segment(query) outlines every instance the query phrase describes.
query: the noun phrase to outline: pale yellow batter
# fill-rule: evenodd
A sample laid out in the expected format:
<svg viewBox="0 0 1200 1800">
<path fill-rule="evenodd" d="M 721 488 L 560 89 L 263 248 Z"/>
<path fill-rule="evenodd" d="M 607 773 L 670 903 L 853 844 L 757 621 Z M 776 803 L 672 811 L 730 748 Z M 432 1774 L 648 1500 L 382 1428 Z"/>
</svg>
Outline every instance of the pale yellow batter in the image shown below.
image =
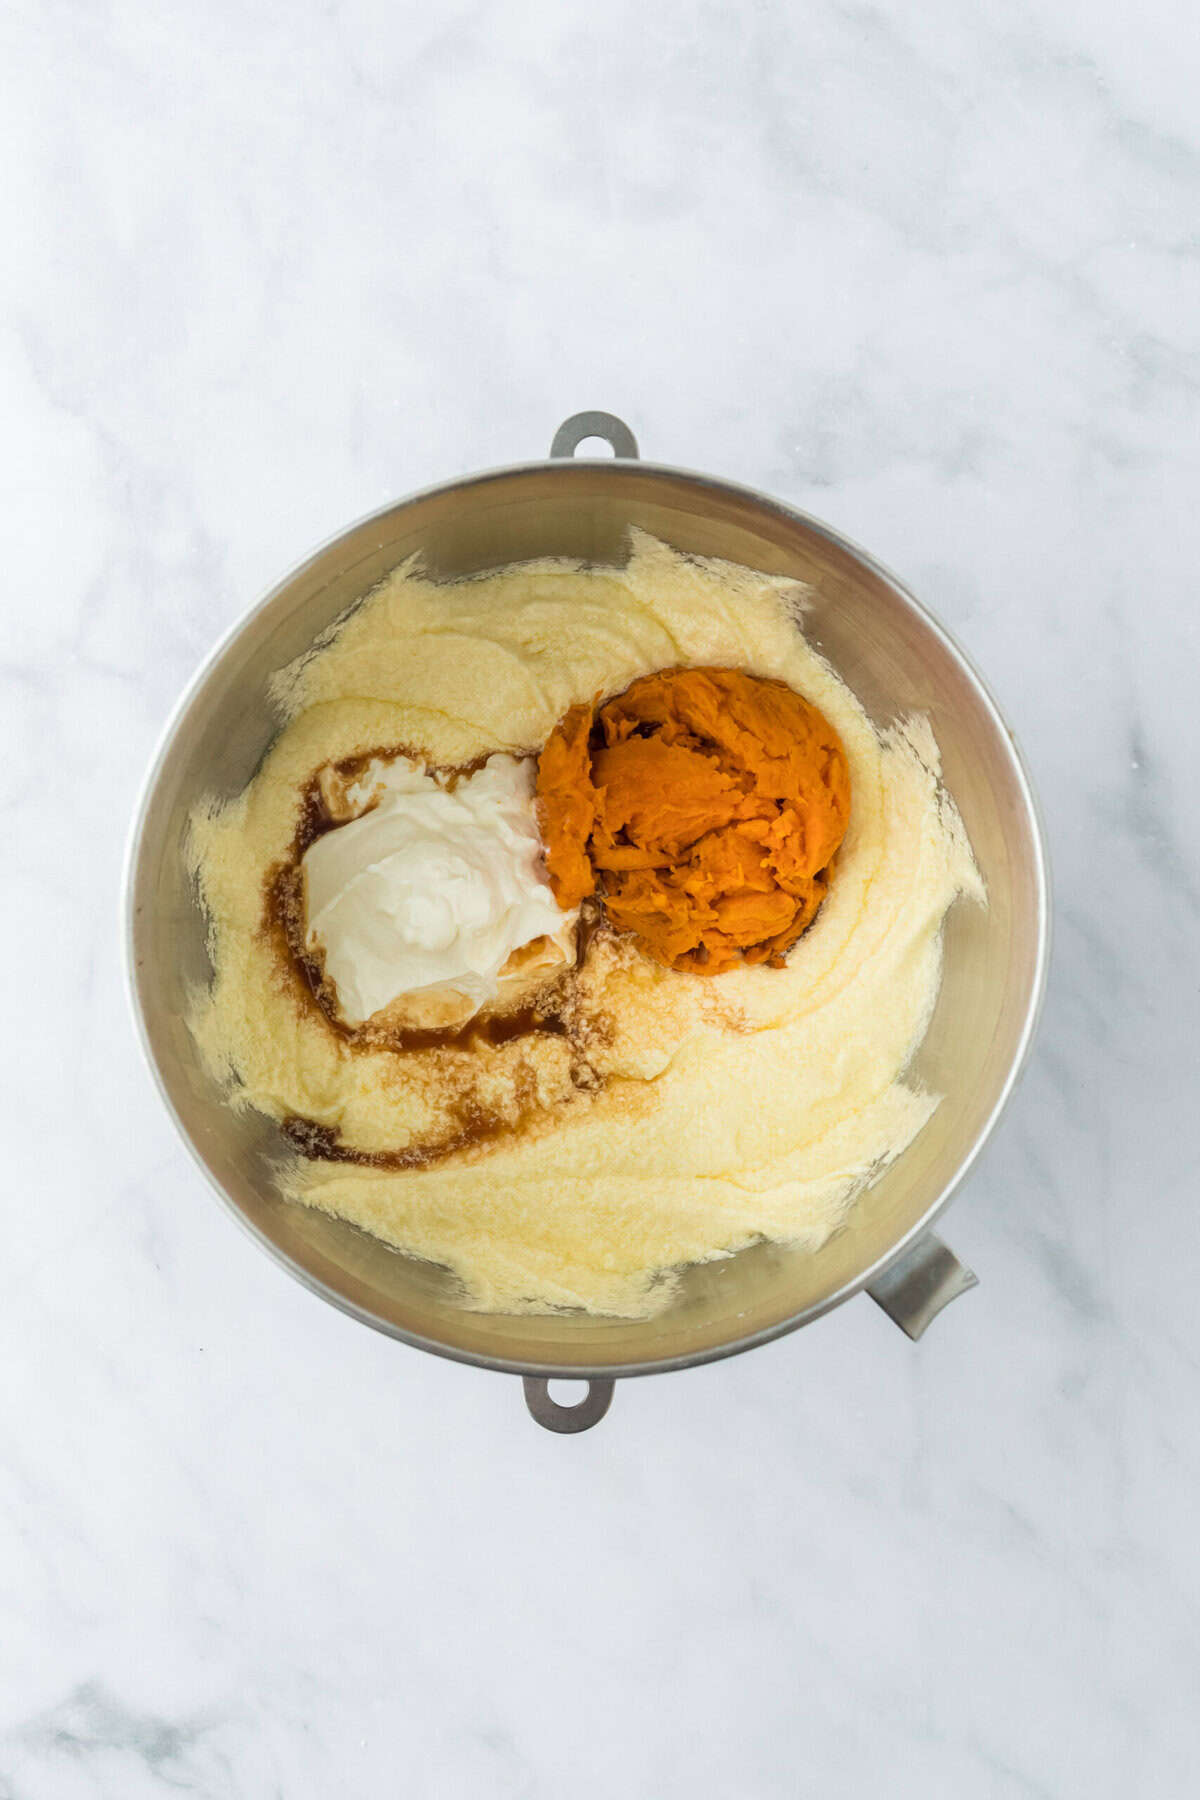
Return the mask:
<svg viewBox="0 0 1200 1800">
<path fill-rule="evenodd" d="M 397 1169 L 295 1157 L 280 1176 L 287 1197 L 347 1218 L 401 1249 L 451 1267 L 463 1281 L 465 1304 L 498 1311 L 569 1306 L 633 1317 L 669 1303 L 673 1268 L 732 1252 L 761 1237 L 820 1245 L 860 1189 L 909 1144 L 938 1102 L 902 1079 L 937 997 L 942 919 L 957 895 L 984 896 L 958 815 L 939 786 L 937 745 L 923 720 L 879 735 L 852 694 L 803 639 L 796 587 L 731 565 L 686 559 L 636 533 L 625 569 L 599 572 L 548 560 L 441 587 L 406 565 L 375 590 L 324 644 L 277 679 L 284 729 L 243 797 L 193 818 L 192 853 L 211 922 L 215 983 L 194 1002 L 192 1028 L 233 1104 L 312 1121 L 341 1145 L 374 1154 L 443 1146 L 425 1166 Z M 496 751 L 536 753 L 568 706 L 621 691 L 638 676 L 680 664 L 735 666 L 785 680 L 823 711 L 842 737 L 853 785 L 850 823 L 828 899 L 782 969 L 742 967 L 711 978 L 658 967 L 620 938 L 597 937 L 579 979 L 569 1037 L 523 1036 L 499 1045 L 402 1051 L 349 1045 L 319 1013 L 264 922 L 264 881 L 292 848 L 303 786 L 325 761 L 403 745 L 439 765 L 461 765 Z M 489 1136 L 456 1151 L 464 1117 L 486 1120 Z"/>
</svg>

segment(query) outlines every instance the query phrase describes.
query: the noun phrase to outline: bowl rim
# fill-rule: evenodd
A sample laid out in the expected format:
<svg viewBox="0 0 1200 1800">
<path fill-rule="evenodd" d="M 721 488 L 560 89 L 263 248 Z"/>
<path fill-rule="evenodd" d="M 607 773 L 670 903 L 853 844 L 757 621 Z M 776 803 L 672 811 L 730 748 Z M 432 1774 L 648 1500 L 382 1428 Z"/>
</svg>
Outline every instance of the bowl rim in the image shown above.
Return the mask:
<svg viewBox="0 0 1200 1800">
<path fill-rule="evenodd" d="M 494 467 L 423 487 L 357 518 L 323 540 L 228 625 L 186 685 L 159 733 L 130 823 L 123 862 L 121 911 L 126 993 L 143 1059 L 179 1137 L 225 1210 L 257 1245 L 303 1286 L 341 1312 L 395 1340 L 452 1361 L 507 1374 L 568 1381 L 628 1379 L 704 1365 L 752 1350 L 810 1324 L 871 1286 L 929 1232 L 980 1160 L 1027 1065 L 1045 1000 L 1052 935 L 1051 873 L 1044 819 L 1023 753 L 1004 713 L 970 656 L 949 630 L 887 566 L 840 531 L 809 514 L 748 485 L 687 468 L 640 459 L 606 456 L 539 459 Z M 377 1315 L 312 1273 L 256 1226 L 208 1166 L 179 1115 L 150 1042 L 137 973 L 135 893 L 148 814 L 177 731 L 227 651 L 248 626 L 344 538 L 410 506 L 455 492 L 464 493 L 515 477 L 577 470 L 665 477 L 733 497 L 801 527 L 855 559 L 906 604 L 960 667 L 1005 742 L 1030 831 L 1036 914 L 1033 974 L 1015 1053 L 992 1108 L 957 1169 L 919 1220 L 889 1250 L 826 1298 L 754 1332 L 690 1352 L 628 1363 L 560 1364 L 489 1356 L 411 1331 Z"/>
</svg>

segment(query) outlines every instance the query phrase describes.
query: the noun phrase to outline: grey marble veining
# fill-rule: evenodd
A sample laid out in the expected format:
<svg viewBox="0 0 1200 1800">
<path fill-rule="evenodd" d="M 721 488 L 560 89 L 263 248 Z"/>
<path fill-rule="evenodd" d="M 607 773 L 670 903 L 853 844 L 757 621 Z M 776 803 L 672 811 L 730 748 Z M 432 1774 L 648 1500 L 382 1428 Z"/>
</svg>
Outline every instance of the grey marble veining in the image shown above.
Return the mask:
<svg viewBox="0 0 1200 1800">
<path fill-rule="evenodd" d="M 913 1794 L 1008 1800 L 1191 1795 L 1200 1745 L 1200 1555 L 1197 1551 L 1200 767 L 1196 571 L 1200 564 L 1200 38 L 1186 0 L 784 6 L 383 4 L 150 6 L 19 0 L 0 11 L 0 377 L 7 635 L 0 651 L 7 989 L 21 1031 L 3 1042 L 8 1236 L 0 1283 L 0 1797 L 7 1800 L 394 1793 L 447 1796 Z M 559 1442 L 527 1422 L 515 1384 L 404 1351 L 321 1306 L 271 1267 L 210 1203 L 137 1063 L 117 955 L 116 900 L 125 826 L 151 748 L 179 689 L 218 633 L 315 542 L 396 495 L 461 471 L 542 454 L 559 419 L 585 405 L 628 416 L 647 456 L 730 475 L 823 516 L 902 573 L 986 670 L 1028 754 L 1048 820 L 1057 890 L 1055 963 L 1039 1049 L 1004 1128 L 947 1220 L 946 1234 L 982 1279 L 914 1348 L 865 1300 L 751 1357 L 624 1388 L 597 1432 Z"/>
</svg>

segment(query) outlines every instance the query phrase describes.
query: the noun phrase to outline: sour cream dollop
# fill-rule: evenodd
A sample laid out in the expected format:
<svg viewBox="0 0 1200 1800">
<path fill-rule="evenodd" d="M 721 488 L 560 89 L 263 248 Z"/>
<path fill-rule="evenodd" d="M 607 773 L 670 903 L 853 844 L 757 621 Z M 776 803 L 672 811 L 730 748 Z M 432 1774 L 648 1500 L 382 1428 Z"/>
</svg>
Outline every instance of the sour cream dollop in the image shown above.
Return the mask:
<svg viewBox="0 0 1200 1800">
<path fill-rule="evenodd" d="M 325 976 L 335 985 L 340 1015 L 354 1027 L 401 997 L 433 990 L 457 991 L 479 1008 L 497 995 L 501 972 L 515 950 L 545 936 L 567 950 L 578 914 L 560 909 L 548 883 L 534 810 L 534 762 L 496 753 L 475 773 L 451 782 L 406 758 L 373 761 L 347 795 L 352 806 L 369 809 L 318 838 L 303 856 L 307 948 L 323 957 Z"/>
</svg>

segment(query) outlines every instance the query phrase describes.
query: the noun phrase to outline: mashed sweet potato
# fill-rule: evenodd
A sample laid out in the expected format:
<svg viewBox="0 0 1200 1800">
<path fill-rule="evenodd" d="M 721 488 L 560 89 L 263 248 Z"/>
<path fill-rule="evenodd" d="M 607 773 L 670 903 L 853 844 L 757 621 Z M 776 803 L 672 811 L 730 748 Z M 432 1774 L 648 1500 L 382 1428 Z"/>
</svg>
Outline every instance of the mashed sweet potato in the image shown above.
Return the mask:
<svg viewBox="0 0 1200 1800">
<path fill-rule="evenodd" d="M 714 975 L 741 962 L 778 964 L 816 915 L 829 884 L 830 866 L 847 828 L 850 802 L 849 769 L 839 736 L 819 710 L 784 683 L 725 668 L 674 668 L 644 677 L 601 707 L 575 706 L 560 720 L 541 753 L 537 785 L 539 816 L 554 895 L 565 909 L 598 892 L 611 924 L 634 935 L 647 954 L 669 967 Z"/>
</svg>

